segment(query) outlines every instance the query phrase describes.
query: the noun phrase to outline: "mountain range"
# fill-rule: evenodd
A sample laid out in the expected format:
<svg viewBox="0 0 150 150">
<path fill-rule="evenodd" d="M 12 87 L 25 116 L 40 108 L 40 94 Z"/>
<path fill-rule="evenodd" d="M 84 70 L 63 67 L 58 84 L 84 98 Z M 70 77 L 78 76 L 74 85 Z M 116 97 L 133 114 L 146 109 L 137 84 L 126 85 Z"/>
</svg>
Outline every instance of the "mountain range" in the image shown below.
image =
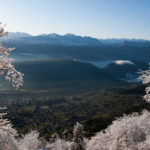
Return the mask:
<svg viewBox="0 0 150 150">
<path fill-rule="evenodd" d="M 24 32 L 9 32 L 9 35 L 7 39 L 3 39 L 4 41 L 15 40 L 23 42 L 38 43 L 46 43 L 54 45 L 56 44 L 61 45 L 74 45 L 82 46 L 87 45 L 87 46 L 91 45 L 92 46 L 96 46 L 112 44 L 124 44 L 126 42 L 130 42 L 143 45 L 150 45 L 150 41 L 142 39 L 117 39 L 113 38 L 103 39 L 99 39 L 88 36 L 80 36 L 70 33 L 69 33 L 62 35 L 54 33 L 48 34 L 42 34 L 35 36 L 32 35 Z"/>
<path fill-rule="evenodd" d="M 25 83 L 23 88 L 28 89 L 51 89 L 53 94 L 58 92 L 58 88 L 62 93 L 69 91 L 69 93 L 75 93 L 88 91 L 102 88 L 107 87 L 127 85 L 135 79 L 137 78 L 137 72 L 140 68 L 144 70 L 148 68 L 147 62 L 149 62 L 150 50 L 150 42 L 145 40 L 114 39 L 107 39 L 103 40 L 90 37 L 77 36 L 73 34 L 59 35 L 54 33 L 52 34 L 44 34 L 37 36 L 33 36 L 29 34 L 25 33 L 10 33 L 8 38 L 2 39 L 3 44 L 8 47 L 15 47 L 15 49 L 10 56 L 16 59 L 15 65 L 17 70 L 21 71 L 25 75 L 24 79 Z M 101 61 L 106 61 L 115 62 L 110 64 L 103 68 L 99 68 L 94 65 L 90 62 Z M 1 81 L 0 86 L 4 88 L 4 85 L 8 86 L 5 81 Z"/>
<path fill-rule="evenodd" d="M 8 47 L 14 47 L 17 49 L 12 53 L 12 57 L 18 60 L 19 59 L 54 59 L 52 58 L 57 59 L 61 58 L 66 59 L 91 60 L 93 61 L 110 60 L 119 60 L 117 59 L 126 60 L 133 60 L 138 61 L 149 62 L 150 50 L 150 41 L 146 40 L 138 39 L 98 39 L 86 36 L 85 37 L 72 34 L 69 33 L 64 35 L 60 35 L 55 33 L 49 34 L 43 34 L 35 36 L 29 35 L 31 34 L 16 32 L 18 33 L 11 33 L 10 31 L 8 38 L 5 38 L 1 39 L 3 44 Z"/>
</svg>

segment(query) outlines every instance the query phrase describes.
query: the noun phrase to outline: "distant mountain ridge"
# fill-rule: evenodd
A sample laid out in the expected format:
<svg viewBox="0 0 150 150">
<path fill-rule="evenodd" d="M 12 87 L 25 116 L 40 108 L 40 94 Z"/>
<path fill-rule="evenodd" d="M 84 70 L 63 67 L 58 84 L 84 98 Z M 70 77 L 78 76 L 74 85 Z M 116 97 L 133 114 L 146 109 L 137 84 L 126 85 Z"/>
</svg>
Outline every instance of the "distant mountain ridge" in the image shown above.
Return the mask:
<svg viewBox="0 0 150 150">
<path fill-rule="evenodd" d="M 29 37 L 33 35 L 23 32 L 9 32 L 8 35 L 8 39 L 16 39 L 20 38 Z"/>
<path fill-rule="evenodd" d="M 98 39 L 86 36 L 85 37 L 79 36 L 77 36 L 73 34 L 69 33 L 64 35 L 60 35 L 55 33 L 49 34 L 42 34 L 35 36 L 31 35 L 27 33 L 17 32 L 15 33 L 11 32 L 10 31 L 9 36 L 10 37 L 2 39 L 2 41 L 8 42 L 12 42 L 12 41 L 16 42 L 29 43 L 35 44 L 35 43 L 39 44 L 43 44 L 58 45 L 72 45 L 79 46 L 88 45 L 86 46 L 92 45 L 98 46 L 102 44 L 101 43 Z"/>
<path fill-rule="evenodd" d="M 2 40 L 6 41 L 13 40 L 21 42 L 30 43 L 37 43 L 54 45 L 58 45 L 81 46 L 93 46 L 110 45 L 123 44 L 127 42 L 134 43 L 134 44 L 149 45 L 150 47 L 150 41 L 142 39 L 117 39 L 113 38 L 105 39 L 99 39 L 88 36 L 80 36 L 70 33 L 69 33 L 62 35 L 54 33 L 48 34 L 42 34 L 35 36 L 32 35 L 27 33 L 21 32 L 9 32 L 9 37 Z"/>
<path fill-rule="evenodd" d="M 98 39 L 86 36 L 85 37 L 81 36 L 79 36 L 69 33 L 64 35 L 60 35 L 55 33 L 49 34 L 42 34 L 37 36 L 33 36 L 29 34 L 23 33 L 8 33 L 10 34 L 9 38 L 5 38 L 1 39 L 3 44 L 4 45 L 8 47 L 15 47 L 15 49 L 12 54 L 12 58 L 14 58 L 18 60 L 41 59 L 74 59 L 90 61 L 98 61 L 127 60 L 131 60 L 146 62 L 150 62 L 150 41 L 146 40 L 130 39 Z"/>
</svg>

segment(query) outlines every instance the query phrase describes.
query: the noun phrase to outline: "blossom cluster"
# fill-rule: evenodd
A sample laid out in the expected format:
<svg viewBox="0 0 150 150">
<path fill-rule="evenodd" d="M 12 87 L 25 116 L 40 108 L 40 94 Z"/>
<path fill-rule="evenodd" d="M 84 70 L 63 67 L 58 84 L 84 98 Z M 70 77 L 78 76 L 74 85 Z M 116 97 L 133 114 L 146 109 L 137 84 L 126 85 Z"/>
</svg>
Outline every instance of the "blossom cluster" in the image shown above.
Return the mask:
<svg viewBox="0 0 150 150">
<path fill-rule="evenodd" d="M 148 70 L 144 71 L 139 71 L 139 74 L 141 74 L 139 78 L 137 78 L 143 82 L 143 84 L 147 84 L 149 86 L 146 87 L 145 91 L 146 93 L 143 98 L 145 99 L 143 100 L 147 100 L 145 101 L 150 102 L 150 86 L 148 84 L 150 83 L 150 67 Z"/>
<path fill-rule="evenodd" d="M 14 60 L 9 58 L 10 53 L 13 49 L 14 51 L 14 48 L 7 48 L 0 43 L 0 74 L 3 75 L 1 74 L 6 74 L 5 79 L 12 82 L 13 87 L 15 87 L 17 89 L 21 86 L 23 85 L 23 75 L 22 73 L 17 71 L 12 63 L 13 63 Z M 0 37 L 4 37 L 8 35 L 8 31 L 7 33 L 4 28 L 0 22 Z"/>
</svg>

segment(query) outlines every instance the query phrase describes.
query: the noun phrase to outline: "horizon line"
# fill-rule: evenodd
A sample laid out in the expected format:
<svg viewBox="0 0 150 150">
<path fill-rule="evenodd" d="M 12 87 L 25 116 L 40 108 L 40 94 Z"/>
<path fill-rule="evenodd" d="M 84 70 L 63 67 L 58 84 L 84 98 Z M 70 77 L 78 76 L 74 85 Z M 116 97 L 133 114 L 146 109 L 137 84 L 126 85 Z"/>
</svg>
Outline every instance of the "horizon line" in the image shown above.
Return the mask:
<svg viewBox="0 0 150 150">
<path fill-rule="evenodd" d="M 121 38 L 117 37 L 95 37 L 91 35 L 92 36 L 88 35 L 81 35 L 73 33 L 69 33 L 69 32 L 63 34 L 54 32 L 49 33 L 51 32 L 47 33 L 41 33 L 35 34 L 27 32 L 17 31 L 11 32 L 13 31 L 8 31 L 8 35 L 10 33 L 22 33 L 29 34 L 31 36 L 35 36 L 48 35 L 55 34 L 60 36 L 64 36 L 68 34 L 69 35 L 70 34 L 71 35 L 83 37 L 89 37 L 94 38 L 100 40 L 112 40 L 110 39 L 114 40 L 112 39 L 121 40 L 137 40 L 150 41 L 150 39 L 140 38 L 132 37 L 134 38 L 124 37 L 119 37 Z M 9 35 L 8 36 L 9 38 Z"/>
</svg>

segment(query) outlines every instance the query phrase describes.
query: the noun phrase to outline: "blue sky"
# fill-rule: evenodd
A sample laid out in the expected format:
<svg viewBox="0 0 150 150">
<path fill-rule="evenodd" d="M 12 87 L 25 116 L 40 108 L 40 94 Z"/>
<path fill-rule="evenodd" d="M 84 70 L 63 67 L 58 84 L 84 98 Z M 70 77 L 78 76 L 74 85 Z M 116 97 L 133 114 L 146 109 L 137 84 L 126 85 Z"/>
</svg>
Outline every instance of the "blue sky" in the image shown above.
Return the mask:
<svg viewBox="0 0 150 150">
<path fill-rule="evenodd" d="M 0 0 L 0 21 L 7 25 L 7 30 L 15 32 L 27 32 L 31 34 L 35 35 L 43 33 L 56 33 L 60 34 L 73 33 L 78 35 L 87 36 L 91 36 L 99 38 L 135 38 L 150 39 L 150 0 Z"/>
</svg>

